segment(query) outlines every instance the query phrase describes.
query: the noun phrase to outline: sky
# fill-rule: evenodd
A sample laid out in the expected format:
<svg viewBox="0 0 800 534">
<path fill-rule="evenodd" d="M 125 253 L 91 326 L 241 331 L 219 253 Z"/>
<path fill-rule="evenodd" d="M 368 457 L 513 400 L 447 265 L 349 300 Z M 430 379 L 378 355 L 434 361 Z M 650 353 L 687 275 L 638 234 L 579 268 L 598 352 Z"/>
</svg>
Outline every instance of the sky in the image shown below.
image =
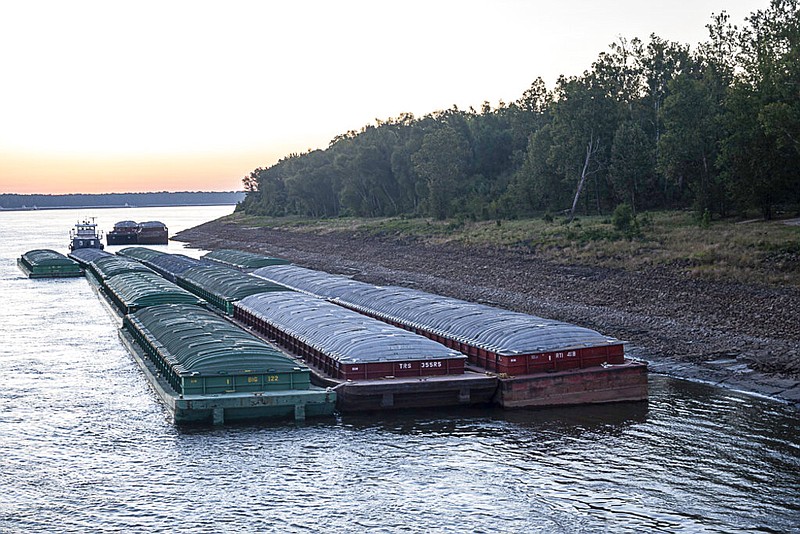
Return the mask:
<svg viewBox="0 0 800 534">
<path fill-rule="evenodd" d="M 240 191 L 242 178 L 258 167 L 268 167 L 286 155 L 326 147 L 334 136 L 408 111 L 417 116 L 457 106 L 461 109 L 517 100 L 538 76 L 552 89 L 559 75 L 580 75 L 618 37 L 647 39 L 652 32 L 665 39 L 693 45 L 705 40 L 711 15 L 725 10 L 739 26 L 751 12 L 768 7 L 769 0 L 673 0 L 669 2 L 572 0 L 544 2 L 530 0 L 278 1 L 170 1 L 0 0 L 0 193 L 91 193 L 157 191 Z"/>
</svg>

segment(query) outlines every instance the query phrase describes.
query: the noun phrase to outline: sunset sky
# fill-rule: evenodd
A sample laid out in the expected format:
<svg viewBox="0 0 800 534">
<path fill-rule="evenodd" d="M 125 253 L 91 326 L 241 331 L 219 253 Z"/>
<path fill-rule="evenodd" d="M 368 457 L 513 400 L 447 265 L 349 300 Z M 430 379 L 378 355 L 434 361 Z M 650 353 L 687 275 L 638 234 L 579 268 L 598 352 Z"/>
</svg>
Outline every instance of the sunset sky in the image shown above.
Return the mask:
<svg viewBox="0 0 800 534">
<path fill-rule="evenodd" d="M 548 3 L 527 0 L 362 2 L 340 1 L 42 1 L 0 0 L 0 193 L 37 193 L 232 190 L 242 188 L 241 178 L 255 168 L 269 166 L 288 153 L 326 147 L 335 135 L 408 111 L 418 116 L 457 105 L 461 109 L 516 100 L 538 75 L 552 88 L 559 74 L 580 75 L 618 36 L 647 38 L 653 32 L 666 39 L 693 44 L 705 39 L 710 15 L 726 9 L 738 26 L 750 12 L 768 7 L 768 0 L 675 0 L 668 2 L 570 0 Z"/>
</svg>

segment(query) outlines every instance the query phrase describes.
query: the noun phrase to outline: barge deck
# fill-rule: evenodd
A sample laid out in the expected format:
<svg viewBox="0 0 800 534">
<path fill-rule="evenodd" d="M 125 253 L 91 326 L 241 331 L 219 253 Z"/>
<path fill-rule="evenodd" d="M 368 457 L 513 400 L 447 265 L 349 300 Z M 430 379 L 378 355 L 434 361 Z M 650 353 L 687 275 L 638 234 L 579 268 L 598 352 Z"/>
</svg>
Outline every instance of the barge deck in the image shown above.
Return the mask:
<svg viewBox="0 0 800 534">
<path fill-rule="evenodd" d="M 332 390 L 315 388 L 306 390 L 300 390 L 230 393 L 206 395 L 181 395 L 176 393 L 151 362 L 146 357 L 138 345 L 124 329 L 119 329 L 118 334 L 122 343 L 128 350 L 157 395 L 172 414 L 173 420 L 175 424 L 200 423 L 209 423 L 219 425 L 230 422 L 257 419 L 292 419 L 302 421 L 309 417 L 329 416 L 333 414 L 336 395 Z"/>
<path fill-rule="evenodd" d="M 83 276 L 83 271 L 78 263 L 57 252 L 50 249 L 36 249 L 27 252 L 17 259 L 17 265 L 27 277 L 35 279 L 38 278 L 59 278 L 78 277 Z"/>
</svg>

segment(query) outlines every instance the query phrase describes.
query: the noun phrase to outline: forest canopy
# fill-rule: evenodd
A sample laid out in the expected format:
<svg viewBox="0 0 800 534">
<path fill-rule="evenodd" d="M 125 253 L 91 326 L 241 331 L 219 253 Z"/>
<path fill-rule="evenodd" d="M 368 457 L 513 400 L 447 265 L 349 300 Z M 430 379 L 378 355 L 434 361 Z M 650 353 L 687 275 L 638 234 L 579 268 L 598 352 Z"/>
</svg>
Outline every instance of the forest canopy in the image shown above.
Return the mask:
<svg viewBox="0 0 800 534">
<path fill-rule="evenodd" d="M 335 137 L 326 149 L 289 155 L 270 167 L 256 169 L 243 179 L 247 196 L 237 209 L 253 215 L 326 217 L 423 216 L 439 218 L 466 217 L 475 219 L 528 217 L 542 212 L 604 214 L 625 203 L 634 211 L 693 207 L 700 214 L 723 216 L 756 212 L 768 220 L 780 206 L 796 206 L 800 199 L 800 14 L 797 0 L 773 0 L 768 8 L 752 13 L 739 28 L 725 12 L 710 17 L 707 40 L 693 47 L 651 35 L 647 40 L 619 38 L 580 76 L 561 76 L 551 90 L 539 77 L 516 101 L 461 110 L 455 107 L 418 117 L 406 113 Z"/>
</svg>

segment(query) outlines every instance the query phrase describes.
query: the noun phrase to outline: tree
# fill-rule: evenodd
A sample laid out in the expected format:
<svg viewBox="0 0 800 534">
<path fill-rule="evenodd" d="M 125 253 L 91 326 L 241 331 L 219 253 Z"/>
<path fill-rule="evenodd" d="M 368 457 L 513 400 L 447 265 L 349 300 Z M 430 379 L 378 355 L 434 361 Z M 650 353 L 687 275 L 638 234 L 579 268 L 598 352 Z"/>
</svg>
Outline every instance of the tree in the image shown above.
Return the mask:
<svg viewBox="0 0 800 534">
<path fill-rule="evenodd" d="M 548 161 L 567 183 L 572 183 L 576 190 L 571 211 L 573 217 L 585 183 L 590 176 L 594 179 L 594 200 L 597 212 L 602 212 L 603 206 L 611 204 L 607 185 L 604 181 L 611 142 L 619 115 L 619 103 L 608 95 L 591 74 L 585 74 L 582 78 L 560 79 L 557 88 L 558 99 L 553 105 L 551 129 L 552 144 Z"/>
<path fill-rule="evenodd" d="M 516 213 L 523 214 L 530 214 L 537 209 L 562 210 L 569 201 L 571 187 L 567 189 L 562 177 L 554 168 L 549 161 L 553 143 L 550 125 L 545 125 L 530 136 L 525 160 L 522 166 L 516 173 L 509 189 L 509 201 L 514 207 Z"/>
<path fill-rule="evenodd" d="M 714 165 L 717 157 L 720 138 L 719 120 L 721 107 L 716 100 L 709 72 L 699 76 L 684 73 L 670 83 L 670 95 L 665 99 L 662 114 L 665 131 L 659 143 L 659 167 L 677 194 L 677 201 L 694 201 L 695 207 L 700 215 L 707 210 L 714 212 L 725 211 L 716 208 L 720 201 L 718 174 Z"/>
<path fill-rule="evenodd" d="M 451 127 L 446 125 L 434 129 L 424 135 L 420 149 L 411 156 L 415 171 L 426 182 L 428 191 L 427 210 L 430 215 L 438 219 L 443 219 L 449 216 L 452 210 L 451 199 L 459 181 L 464 179 L 470 156 L 468 143 Z"/>
<path fill-rule="evenodd" d="M 774 205 L 781 199 L 798 199 L 800 187 L 797 170 L 800 165 L 800 68 L 800 11 L 797 0 L 772 0 L 769 8 L 755 12 L 746 20 L 749 24 L 739 35 L 741 68 L 726 101 L 724 120 L 726 135 L 723 141 L 719 164 L 741 206 L 756 206 L 765 219 L 772 218 Z"/>
<path fill-rule="evenodd" d="M 609 169 L 609 178 L 616 195 L 621 202 L 628 202 L 635 215 L 637 209 L 637 203 L 643 188 L 650 187 L 653 183 L 654 167 L 652 157 L 652 146 L 644 130 L 635 121 L 625 121 L 617 128 L 611 149 L 611 161 Z"/>
</svg>

